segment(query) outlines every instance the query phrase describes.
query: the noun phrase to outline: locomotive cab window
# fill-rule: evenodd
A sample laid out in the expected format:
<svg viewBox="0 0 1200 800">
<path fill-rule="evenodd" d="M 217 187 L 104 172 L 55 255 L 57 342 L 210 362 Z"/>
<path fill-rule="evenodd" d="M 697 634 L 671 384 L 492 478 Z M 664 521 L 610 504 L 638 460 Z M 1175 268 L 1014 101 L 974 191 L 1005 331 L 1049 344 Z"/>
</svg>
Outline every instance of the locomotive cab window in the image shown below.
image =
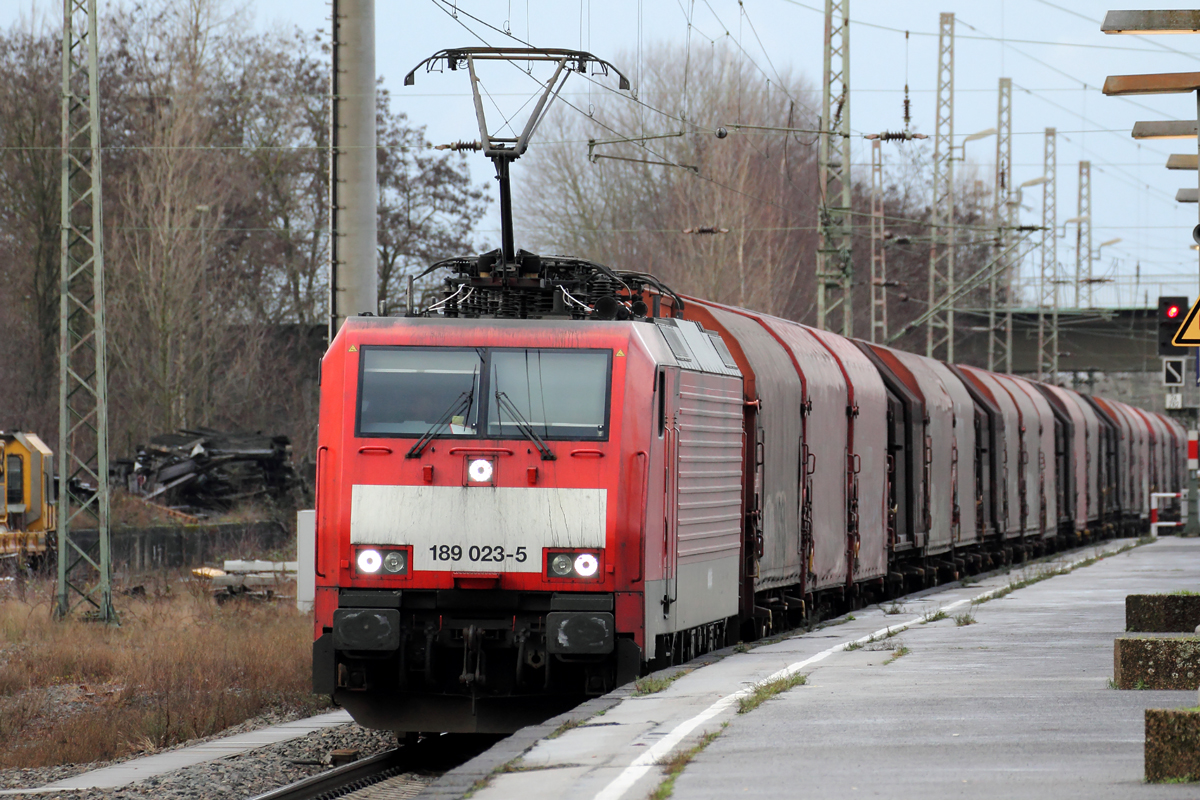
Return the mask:
<svg viewBox="0 0 1200 800">
<path fill-rule="evenodd" d="M 6 502 L 10 504 L 19 504 L 24 501 L 23 486 L 23 462 L 20 455 L 9 455 L 7 459 L 8 472 L 7 495 Z"/>
<path fill-rule="evenodd" d="M 541 437 L 547 439 L 607 439 L 608 393 L 611 351 L 524 349 L 520 350 L 492 350 L 491 357 L 487 435 L 496 438 L 521 437 L 520 425 L 527 424 Z"/>
<path fill-rule="evenodd" d="M 521 439 L 529 429 L 543 439 L 604 441 L 608 438 L 611 350 L 376 347 L 364 345 L 361 349 L 356 436 L 417 438 L 430 434 L 439 437 Z"/>
<path fill-rule="evenodd" d="M 384 435 L 421 436 L 441 422 L 441 435 L 476 436 L 481 395 L 480 379 L 484 372 L 482 355 L 479 351 L 444 348 L 386 348 L 364 347 L 361 352 L 361 372 L 358 415 L 358 436 Z"/>
</svg>

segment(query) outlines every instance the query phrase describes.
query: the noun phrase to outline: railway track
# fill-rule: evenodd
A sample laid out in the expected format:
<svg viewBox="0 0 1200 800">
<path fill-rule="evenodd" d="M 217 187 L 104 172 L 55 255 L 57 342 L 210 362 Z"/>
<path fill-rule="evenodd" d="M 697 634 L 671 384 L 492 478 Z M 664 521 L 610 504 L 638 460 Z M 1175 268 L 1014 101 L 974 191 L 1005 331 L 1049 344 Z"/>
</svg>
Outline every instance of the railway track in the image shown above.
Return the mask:
<svg viewBox="0 0 1200 800">
<path fill-rule="evenodd" d="M 392 750 L 320 773 L 305 779 L 250 798 L 250 800 L 327 800 L 352 797 L 356 800 L 404 800 L 414 797 L 438 776 L 469 760 L 493 745 L 503 737 L 477 734 L 445 734 L 427 737 L 415 744 L 404 745 Z"/>
</svg>

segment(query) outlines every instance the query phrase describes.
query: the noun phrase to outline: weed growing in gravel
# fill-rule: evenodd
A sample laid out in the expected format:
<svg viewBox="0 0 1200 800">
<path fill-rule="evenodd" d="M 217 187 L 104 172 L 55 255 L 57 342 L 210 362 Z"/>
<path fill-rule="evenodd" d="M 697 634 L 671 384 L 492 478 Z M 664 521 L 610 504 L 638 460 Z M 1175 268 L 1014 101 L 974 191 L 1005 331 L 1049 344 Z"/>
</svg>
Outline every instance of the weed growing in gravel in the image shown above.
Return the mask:
<svg viewBox="0 0 1200 800">
<path fill-rule="evenodd" d="M 635 681 L 635 690 L 631 696 L 642 696 L 660 692 L 664 690 L 677 680 L 693 670 L 688 669 L 684 669 L 667 676 L 648 676 Z"/>
<path fill-rule="evenodd" d="M 922 616 L 920 624 L 925 624 L 942 620 L 948 618 L 948 615 L 940 608 L 933 611 L 927 612 Z"/>
<path fill-rule="evenodd" d="M 954 619 L 957 626 L 965 626 L 973 624 L 977 621 L 976 620 L 973 614 L 969 612 L 965 612 L 955 616 Z"/>
<path fill-rule="evenodd" d="M 122 598 L 120 628 L 76 620 L 57 621 L 52 618 L 53 581 L 48 579 L 26 590 L 24 598 L 0 598 L 0 732 L 0 768 L 92 762 L 165 747 L 210 735 L 264 713 L 308 715 L 328 706 L 328 700 L 311 694 L 311 618 L 287 603 L 213 603 L 206 582 L 175 591 L 179 584 L 167 584 L 147 596 Z"/>
<path fill-rule="evenodd" d="M 907 646 L 901 645 L 901 646 L 892 651 L 891 657 L 884 661 L 883 664 L 885 666 L 910 653 L 911 651 Z"/>
<path fill-rule="evenodd" d="M 1139 679 L 1134 683 L 1133 689 L 1138 690 L 1143 690 L 1147 689 L 1147 685 L 1143 679 Z"/>
<path fill-rule="evenodd" d="M 738 714 L 744 714 L 753 710 L 770 698 L 797 686 L 804 685 L 808 679 L 806 675 L 797 673 L 755 685 L 752 692 L 738 699 Z"/>
</svg>

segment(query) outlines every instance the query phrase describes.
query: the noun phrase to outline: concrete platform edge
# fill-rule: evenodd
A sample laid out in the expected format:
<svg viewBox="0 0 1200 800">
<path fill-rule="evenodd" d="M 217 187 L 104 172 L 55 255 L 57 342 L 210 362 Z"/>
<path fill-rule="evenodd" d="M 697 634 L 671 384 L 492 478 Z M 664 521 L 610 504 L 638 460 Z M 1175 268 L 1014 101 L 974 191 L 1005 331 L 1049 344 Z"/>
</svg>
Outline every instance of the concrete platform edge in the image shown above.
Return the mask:
<svg viewBox="0 0 1200 800">
<path fill-rule="evenodd" d="M 475 787 L 478 782 L 493 774 L 507 764 L 523 755 L 561 726 L 572 721 L 583 722 L 618 705 L 633 692 L 635 686 L 631 683 L 620 687 L 605 695 L 590 700 L 541 724 L 523 728 L 476 757 L 445 774 L 421 792 L 417 798 L 443 798 L 450 800 L 462 798 Z"/>
</svg>

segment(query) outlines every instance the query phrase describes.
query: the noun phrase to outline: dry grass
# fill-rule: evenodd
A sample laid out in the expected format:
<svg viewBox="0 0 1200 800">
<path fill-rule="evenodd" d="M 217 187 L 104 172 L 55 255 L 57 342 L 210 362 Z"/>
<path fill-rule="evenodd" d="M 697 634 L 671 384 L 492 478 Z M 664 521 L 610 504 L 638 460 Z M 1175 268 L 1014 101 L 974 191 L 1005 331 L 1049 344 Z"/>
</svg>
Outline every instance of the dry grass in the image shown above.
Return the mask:
<svg viewBox="0 0 1200 800">
<path fill-rule="evenodd" d="M 102 760 L 168 747 L 190 739 L 207 736 L 268 711 L 315 712 L 328 702 L 310 693 L 311 618 L 286 604 L 214 603 L 205 584 L 176 582 L 141 598 L 119 598 L 120 628 L 75 620 L 59 622 L 52 619 L 53 581 L 42 581 L 25 586 L 21 597 L 0 597 L 0 767 L 31 767 Z"/>
</svg>

